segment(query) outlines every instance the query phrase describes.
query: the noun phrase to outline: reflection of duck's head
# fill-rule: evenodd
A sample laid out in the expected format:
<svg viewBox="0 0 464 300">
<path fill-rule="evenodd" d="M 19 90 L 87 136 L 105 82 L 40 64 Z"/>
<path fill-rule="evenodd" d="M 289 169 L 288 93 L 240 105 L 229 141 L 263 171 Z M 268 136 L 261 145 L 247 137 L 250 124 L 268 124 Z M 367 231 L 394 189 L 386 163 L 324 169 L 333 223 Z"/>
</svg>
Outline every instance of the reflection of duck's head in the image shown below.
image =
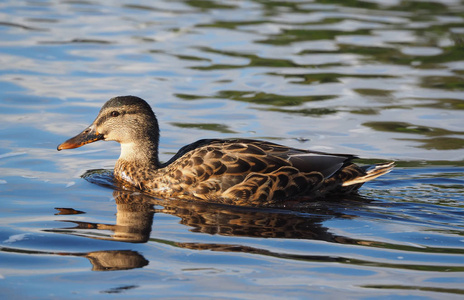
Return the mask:
<svg viewBox="0 0 464 300">
<path fill-rule="evenodd" d="M 125 270 L 137 268 L 141 268 L 145 266 L 149 263 L 142 255 L 137 252 L 128 250 L 115 250 L 111 251 L 97 251 L 86 253 L 85 256 L 89 259 L 93 266 L 92 271 L 102 271 Z"/>
<path fill-rule="evenodd" d="M 147 160 L 155 165 L 159 165 L 157 153 L 159 136 L 159 129 L 157 120 L 150 106 L 143 100 L 136 97 L 129 96 L 114 98 L 105 103 L 94 122 L 82 132 L 76 136 L 59 145 L 57 150 L 70 149 L 80 147 L 86 144 L 100 140 L 111 141 L 118 141 L 121 145 L 121 159 L 132 161 L 139 159 L 145 162 Z"/>
</svg>

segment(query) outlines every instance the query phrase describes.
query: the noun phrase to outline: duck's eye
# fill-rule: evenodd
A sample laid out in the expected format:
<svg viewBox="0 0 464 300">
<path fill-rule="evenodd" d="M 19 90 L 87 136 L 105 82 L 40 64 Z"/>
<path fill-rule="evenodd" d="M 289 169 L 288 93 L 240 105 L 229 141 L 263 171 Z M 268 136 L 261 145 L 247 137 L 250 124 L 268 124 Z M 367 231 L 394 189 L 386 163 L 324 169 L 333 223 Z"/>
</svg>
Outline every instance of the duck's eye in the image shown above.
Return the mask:
<svg viewBox="0 0 464 300">
<path fill-rule="evenodd" d="M 110 113 L 111 117 L 116 117 L 120 115 L 121 114 L 117 111 L 113 111 Z"/>
</svg>

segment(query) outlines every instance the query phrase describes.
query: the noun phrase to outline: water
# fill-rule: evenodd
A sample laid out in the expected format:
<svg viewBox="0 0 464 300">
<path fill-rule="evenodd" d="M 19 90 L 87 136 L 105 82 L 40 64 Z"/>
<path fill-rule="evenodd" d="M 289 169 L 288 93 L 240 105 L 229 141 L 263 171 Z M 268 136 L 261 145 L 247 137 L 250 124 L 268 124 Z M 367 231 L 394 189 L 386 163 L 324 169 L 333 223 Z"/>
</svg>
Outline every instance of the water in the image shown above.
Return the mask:
<svg viewBox="0 0 464 300">
<path fill-rule="evenodd" d="M 112 298 L 117 294 L 125 298 L 256 298 L 443 299 L 462 298 L 464 278 L 464 163 L 463 159 L 464 59 L 464 2 L 456 0 L 416 1 L 375 0 L 367 1 L 118 1 L 2 1 L 0 8 L 0 289 L 3 299 Z M 182 146 L 201 138 L 243 137 L 269 140 L 294 147 L 360 155 L 362 163 L 396 160 L 397 168 L 391 173 L 365 185 L 357 196 L 300 205 L 290 209 L 254 209 L 162 200 L 115 190 L 106 173 L 87 170 L 111 169 L 119 153 L 118 144 L 100 142 L 74 150 L 56 152 L 57 145 L 90 125 L 102 104 L 112 96 L 131 94 L 139 96 L 151 103 L 161 123 L 161 159 L 166 161 Z"/>
</svg>

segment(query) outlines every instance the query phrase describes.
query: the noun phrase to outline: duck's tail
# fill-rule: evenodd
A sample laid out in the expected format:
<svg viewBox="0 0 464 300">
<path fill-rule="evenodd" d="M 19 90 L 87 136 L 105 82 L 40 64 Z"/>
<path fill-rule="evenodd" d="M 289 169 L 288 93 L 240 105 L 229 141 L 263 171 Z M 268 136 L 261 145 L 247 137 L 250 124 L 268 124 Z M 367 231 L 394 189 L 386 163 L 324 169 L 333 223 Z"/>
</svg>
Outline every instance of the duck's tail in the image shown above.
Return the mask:
<svg viewBox="0 0 464 300">
<path fill-rule="evenodd" d="M 392 170 L 394 166 L 394 162 L 389 162 L 387 163 L 379 164 L 372 166 L 367 166 L 366 169 L 366 174 L 362 176 L 349 180 L 343 182 L 342 186 L 348 186 L 356 184 L 361 184 L 374 179 L 380 176 L 388 173 Z"/>
</svg>

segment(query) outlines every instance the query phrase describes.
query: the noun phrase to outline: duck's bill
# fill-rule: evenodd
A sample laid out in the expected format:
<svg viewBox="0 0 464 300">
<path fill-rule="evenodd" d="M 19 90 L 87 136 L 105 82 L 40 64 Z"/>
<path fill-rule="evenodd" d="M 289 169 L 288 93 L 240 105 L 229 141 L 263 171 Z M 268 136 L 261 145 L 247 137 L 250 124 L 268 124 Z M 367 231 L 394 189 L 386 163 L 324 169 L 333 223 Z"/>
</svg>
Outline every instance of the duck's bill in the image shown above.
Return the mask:
<svg viewBox="0 0 464 300">
<path fill-rule="evenodd" d="M 80 147 L 89 143 L 95 142 L 104 138 L 103 134 L 100 134 L 91 126 L 79 134 L 74 137 L 69 139 L 63 143 L 59 145 L 58 145 L 57 149 L 58 151 L 66 149 L 71 149 Z"/>
</svg>

